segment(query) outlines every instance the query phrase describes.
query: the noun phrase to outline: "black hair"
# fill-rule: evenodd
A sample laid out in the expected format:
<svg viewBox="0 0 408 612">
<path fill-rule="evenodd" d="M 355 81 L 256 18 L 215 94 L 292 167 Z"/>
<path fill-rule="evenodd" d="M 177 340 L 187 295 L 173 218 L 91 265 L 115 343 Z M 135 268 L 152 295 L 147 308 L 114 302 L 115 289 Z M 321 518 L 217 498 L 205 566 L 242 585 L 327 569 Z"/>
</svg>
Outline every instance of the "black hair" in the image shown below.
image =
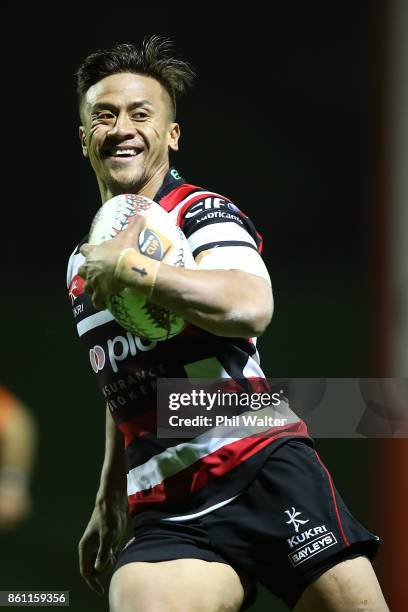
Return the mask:
<svg viewBox="0 0 408 612">
<path fill-rule="evenodd" d="M 144 39 L 140 47 L 130 43 L 121 43 L 107 49 L 101 49 L 89 55 L 84 59 L 76 73 L 77 81 L 77 90 L 80 106 L 86 93 L 91 86 L 107 76 L 118 73 L 127 72 L 149 76 L 157 80 L 165 89 L 169 95 L 171 102 L 173 120 L 176 115 L 176 103 L 181 95 L 192 85 L 195 75 L 191 66 L 183 60 L 173 55 L 173 40 L 157 35 L 153 35 Z"/>
</svg>

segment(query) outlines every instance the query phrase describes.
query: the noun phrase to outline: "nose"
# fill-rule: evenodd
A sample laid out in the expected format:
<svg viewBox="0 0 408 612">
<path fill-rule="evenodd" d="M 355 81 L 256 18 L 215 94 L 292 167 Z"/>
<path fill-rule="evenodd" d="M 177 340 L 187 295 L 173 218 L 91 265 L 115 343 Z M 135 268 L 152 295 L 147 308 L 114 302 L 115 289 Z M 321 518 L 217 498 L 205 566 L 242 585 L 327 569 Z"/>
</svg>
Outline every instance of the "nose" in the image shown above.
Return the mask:
<svg viewBox="0 0 408 612">
<path fill-rule="evenodd" d="M 119 113 L 116 120 L 114 124 L 109 131 L 110 136 L 121 140 L 125 140 L 133 138 L 135 136 L 136 132 L 135 124 L 134 123 L 127 113 Z"/>
</svg>

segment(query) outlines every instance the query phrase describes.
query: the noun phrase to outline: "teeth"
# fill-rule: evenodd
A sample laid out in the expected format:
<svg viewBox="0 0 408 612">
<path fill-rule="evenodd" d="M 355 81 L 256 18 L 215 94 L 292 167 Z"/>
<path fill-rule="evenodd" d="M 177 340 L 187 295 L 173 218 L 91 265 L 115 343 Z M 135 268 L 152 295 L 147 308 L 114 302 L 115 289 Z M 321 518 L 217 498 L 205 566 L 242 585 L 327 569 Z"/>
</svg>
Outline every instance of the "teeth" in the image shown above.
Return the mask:
<svg viewBox="0 0 408 612">
<path fill-rule="evenodd" d="M 136 156 L 136 150 L 132 149 L 117 149 L 114 153 L 115 156 L 127 155 Z"/>
</svg>

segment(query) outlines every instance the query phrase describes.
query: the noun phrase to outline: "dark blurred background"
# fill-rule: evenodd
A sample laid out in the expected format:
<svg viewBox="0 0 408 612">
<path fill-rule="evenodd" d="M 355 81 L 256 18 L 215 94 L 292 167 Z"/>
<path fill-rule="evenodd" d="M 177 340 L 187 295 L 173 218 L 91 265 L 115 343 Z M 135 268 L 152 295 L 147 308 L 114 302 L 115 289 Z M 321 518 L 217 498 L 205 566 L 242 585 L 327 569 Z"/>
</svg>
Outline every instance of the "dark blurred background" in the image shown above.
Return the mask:
<svg viewBox="0 0 408 612">
<path fill-rule="evenodd" d="M 62 4 L 50 9 L 37 4 L 9 5 L 3 22 L 9 34 L 2 61 L 2 79 L 6 108 L 3 115 L 5 182 L 1 219 L 3 228 L 2 353 L 1 379 L 32 408 L 40 427 L 40 446 L 33 484 L 34 510 L 30 518 L 17 532 L 0 535 L 0 589 L 70 589 L 72 609 L 79 612 L 108 610 L 107 602 L 90 592 L 79 576 L 76 547 L 92 511 L 103 456 L 104 436 L 104 401 L 94 381 L 85 349 L 77 339 L 65 286 L 66 260 L 76 244 L 86 233 L 100 202 L 96 182 L 80 151 L 74 73 L 80 61 L 91 51 L 118 42 L 140 40 L 145 34 L 160 33 L 174 38 L 178 52 L 191 62 L 199 75 L 193 93 L 180 105 L 181 149 L 172 162 L 186 179 L 230 197 L 250 215 L 265 239 L 265 258 L 272 277 L 276 302 L 275 318 L 259 345 L 266 375 L 276 377 L 369 377 L 390 375 L 385 327 L 384 250 L 383 219 L 385 180 L 381 172 L 384 149 L 384 68 L 388 21 L 384 3 L 363 0 L 358 2 L 271 2 L 267 9 L 251 5 L 203 5 L 117 3 L 113 5 Z M 363 524 L 383 538 L 387 535 L 389 476 L 395 484 L 395 496 L 402 486 L 403 467 L 385 468 L 391 441 L 361 439 L 317 440 L 317 445 L 348 505 Z M 396 548 L 387 544 L 377 558 L 376 567 L 388 596 L 399 602 L 399 587 L 386 580 L 386 567 L 393 567 Z M 263 591 L 253 611 L 284 610 L 279 602 Z M 393 506 L 394 515 L 403 512 L 399 502 Z"/>
</svg>

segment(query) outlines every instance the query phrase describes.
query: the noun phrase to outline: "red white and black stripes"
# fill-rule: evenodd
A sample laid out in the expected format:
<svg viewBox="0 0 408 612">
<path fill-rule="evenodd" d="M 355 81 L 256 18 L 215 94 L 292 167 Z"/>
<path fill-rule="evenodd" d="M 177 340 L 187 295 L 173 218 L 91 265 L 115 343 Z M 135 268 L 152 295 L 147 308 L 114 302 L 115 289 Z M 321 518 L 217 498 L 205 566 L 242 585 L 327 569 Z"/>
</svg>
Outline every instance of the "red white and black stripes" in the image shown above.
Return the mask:
<svg viewBox="0 0 408 612">
<path fill-rule="evenodd" d="M 79 334 L 88 347 L 90 363 L 115 422 L 124 435 L 128 470 L 129 511 L 140 521 L 148 520 L 152 511 L 166 520 L 176 516 L 181 520 L 204 513 L 229 501 L 250 483 L 272 450 L 289 438 L 308 435 L 304 424 L 297 418 L 281 427 L 265 427 L 261 435 L 250 430 L 209 431 L 192 439 L 177 440 L 156 437 L 156 387 L 158 378 L 205 378 L 222 379 L 228 386 L 242 380 L 248 393 L 266 391 L 267 383 L 259 362 L 255 339 L 217 337 L 189 324 L 182 333 L 168 341 L 150 342 L 125 331 L 107 311 L 99 312 L 94 309 L 90 299 L 76 282 L 78 269 L 83 260 L 77 247 L 71 257 L 68 268 L 67 286 Z M 185 183 L 175 170 L 171 170 L 155 198 L 184 232 L 199 265 L 204 269 L 238 269 L 270 279 L 260 256 L 262 240 L 249 218 L 229 200 L 216 193 Z"/>
</svg>

